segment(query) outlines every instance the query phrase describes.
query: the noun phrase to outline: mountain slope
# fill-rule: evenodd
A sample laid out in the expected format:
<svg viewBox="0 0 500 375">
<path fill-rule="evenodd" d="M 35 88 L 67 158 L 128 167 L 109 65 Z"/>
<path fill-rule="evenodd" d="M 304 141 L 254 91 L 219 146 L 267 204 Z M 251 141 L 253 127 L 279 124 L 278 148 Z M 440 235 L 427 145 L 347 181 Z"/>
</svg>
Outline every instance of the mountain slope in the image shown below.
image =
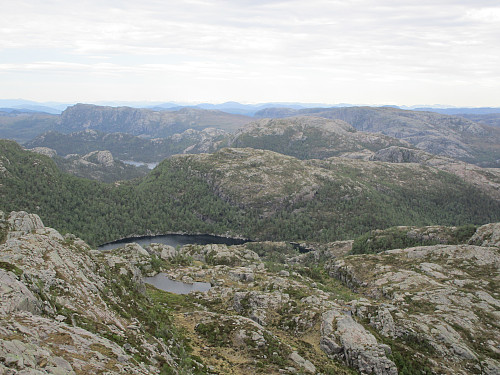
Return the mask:
<svg viewBox="0 0 500 375">
<path fill-rule="evenodd" d="M 240 115 L 234 115 L 219 111 L 187 108 L 172 112 L 158 111 L 125 107 L 107 107 L 84 104 L 77 104 L 66 109 L 61 115 L 57 130 L 66 133 L 90 129 L 108 132 L 118 132 L 141 136 L 149 138 L 166 137 L 189 129 L 202 130 L 210 127 L 214 127 L 228 131 L 234 131 L 252 120 L 251 118 Z"/>
<path fill-rule="evenodd" d="M 403 110 L 389 107 L 346 107 L 342 108 L 323 108 L 296 110 L 289 110 L 284 113 L 282 109 L 273 110 L 269 109 L 257 113 L 255 117 L 285 117 L 301 115 L 321 117 L 344 120 L 358 130 L 380 133 L 396 138 L 404 140 L 421 149 L 434 154 L 456 158 L 473 163 L 479 163 L 485 166 L 498 166 L 497 160 L 500 160 L 500 129 L 476 123 L 461 117 L 445 115 L 434 113 Z"/>
<path fill-rule="evenodd" d="M 0 112 L 0 138 L 14 139 L 19 142 L 25 142 L 30 140 L 42 133 L 56 128 L 59 117 L 58 115 L 38 114 L 28 114 L 24 113 L 20 114 L 12 114 L 4 112 Z"/>
<path fill-rule="evenodd" d="M 484 225 L 458 245 L 435 245 L 391 250 L 369 255 L 345 256 L 338 254 L 345 243 L 332 243 L 302 255 L 286 242 L 256 242 L 233 246 L 219 245 L 187 245 L 177 249 L 160 243 L 143 247 L 133 243 L 110 251 L 92 250 L 86 243 L 71 234 L 63 235 L 43 224 L 38 215 L 12 211 L 8 216 L 0 212 L 0 372 L 10 374 L 200 374 L 240 375 L 253 374 L 327 374 L 350 375 L 355 373 L 380 375 L 481 374 L 494 375 L 500 371 L 498 309 L 500 305 L 498 282 L 500 262 L 500 222 Z M 181 283 L 210 282 L 210 290 L 180 295 L 164 291 L 147 284 L 146 276 L 166 277 Z"/>
<path fill-rule="evenodd" d="M 373 162 L 338 158 L 304 161 L 269 151 L 249 149 L 223 149 L 213 154 L 178 155 L 164 161 L 145 177 L 136 181 L 111 185 L 81 179 L 62 173 L 49 158 L 23 150 L 13 142 L 0 141 L 2 187 L 0 205 L 5 211 L 24 210 L 43 213 L 43 219 L 59 230 L 73 232 L 94 244 L 106 242 L 126 236 L 174 232 L 207 233 L 248 237 L 256 239 L 277 239 L 323 241 L 352 238 L 374 228 L 384 228 L 396 225 L 467 224 L 479 224 L 500 220 L 500 201 L 454 175 L 427 166 Z"/>
<path fill-rule="evenodd" d="M 217 146 L 227 135 L 225 131 L 213 128 L 206 128 L 200 131 L 189 129 L 179 134 L 175 134 L 166 138 L 147 139 L 123 133 L 108 133 L 92 130 L 85 130 L 68 134 L 52 131 L 42 134 L 23 145 L 27 148 L 46 147 L 56 150 L 58 155 L 65 156 L 69 154 L 86 154 L 93 151 L 108 150 L 121 160 L 131 160 L 143 162 L 158 162 L 172 155 L 186 152 L 195 153 L 213 151 Z"/>
<path fill-rule="evenodd" d="M 387 136 L 371 133 L 359 132 L 346 122 L 339 120 L 328 120 L 323 118 L 303 116 L 283 119 L 264 119 L 247 124 L 234 135 L 226 144 L 231 147 L 247 147 L 270 150 L 302 159 L 311 159 L 316 158 L 323 159 L 333 156 L 338 156 L 344 153 L 363 153 L 376 151 L 391 146 L 409 146 L 409 144 Z"/>
</svg>

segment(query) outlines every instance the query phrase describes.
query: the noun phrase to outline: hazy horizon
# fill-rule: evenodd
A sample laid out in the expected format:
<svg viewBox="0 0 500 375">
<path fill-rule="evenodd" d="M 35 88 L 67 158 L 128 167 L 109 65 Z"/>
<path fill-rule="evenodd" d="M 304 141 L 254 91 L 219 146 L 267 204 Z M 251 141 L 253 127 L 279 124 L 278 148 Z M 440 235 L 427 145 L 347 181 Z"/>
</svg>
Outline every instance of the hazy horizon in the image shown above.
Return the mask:
<svg viewBox="0 0 500 375">
<path fill-rule="evenodd" d="M 231 2 L 226 0 L 188 0 L 171 3 L 126 0 L 121 2 L 89 0 L 83 3 L 72 3 L 56 0 L 42 3 L 29 0 L 21 2 L 8 2 L 3 5 L 4 17 L 0 31 L 0 98 L 21 98 L 38 102 L 93 103 L 108 101 L 135 102 L 223 103 L 229 101 L 252 104 L 274 102 L 320 103 L 367 105 L 478 107 L 500 107 L 500 5 L 497 1 L 481 0 L 472 3 L 464 0 L 408 1 L 403 4 L 389 0 L 355 0 L 340 2 L 313 0 L 309 2 L 269 0 Z"/>
</svg>

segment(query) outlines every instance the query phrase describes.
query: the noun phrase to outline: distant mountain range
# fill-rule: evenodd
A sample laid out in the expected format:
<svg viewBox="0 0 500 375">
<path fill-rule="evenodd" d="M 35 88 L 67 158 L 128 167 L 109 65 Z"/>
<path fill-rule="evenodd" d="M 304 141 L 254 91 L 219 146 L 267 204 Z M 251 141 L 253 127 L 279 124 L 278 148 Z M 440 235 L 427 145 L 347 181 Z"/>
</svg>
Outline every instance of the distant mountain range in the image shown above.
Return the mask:
<svg viewBox="0 0 500 375">
<path fill-rule="evenodd" d="M 136 152 L 138 141 L 133 141 L 135 145 L 129 148 L 132 160 L 157 161 L 174 153 L 210 152 L 224 146 L 241 147 L 251 147 L 272 150 L 301 158 L 323 158 L 351 152 L 373 152 L 389 146 L 412 146 L 430 153 L 453 158 L 488 167 L 500 167 L 500 128 L 487 125 L 488 121 L 475 122 L 463 117 L 420 111 L 404 110 L 392 107 L 351 107 L 329 108 L 267 108 L 256 112 L 254 117 L 234 114 L 212 109 L 186 108 L 164 111 L 140 108 L 99 106 L 87 104 L 78 104 L 67 108 L 61 115 L 34 113 L 14 113 L 0 112 L 0 137 L 13 139 L 19 142 L 26 142 L 48 131 L 56 131 L 65 134 L 90 130 L 107 133 L 120 133 L 152 140 L 159 138 L 166 139 L 175 135 L 176 139 L 158 141 L 151 147 L 144 145 L 143 149 L 159 151 L 155 153 L 144 151 L 144 157 L 139 159 Z M 255 118 L 275 118 L 298 117 L 301 119 L 283 122 L 259 120 L 255 123 Z M 204 134 L 198 140 L 196 133 L 211 128 L 237 135 L 226 135 L 212 131 Z M 42 146 L 58 149 L 55 144 L 31 144 L 30 147 Z M 499 118 L 493 114 L 469 116 L 489 116 L 490 123 Z M 326 118 L 330 124 L 320 121 L 312 118 Z M 118 158 L 123 151 L 111 150 Z M 82 153 L 103 150 L 91 148 Z M 192 133 L 178 136 L 189 129 Z M 226 140 L 215 145 L 210 144 L 218 141 Z"/>
<path fill-rule="evenodd" d="M 345 107 L 341 108 L 313 108 L 296 110 L 288 108 L 270 108 L 257 112 L 254 117 L 269 118 L 282 118 L 296 116 L 311 116 L 342 120 L 352 125 L 355 129 L 366 132 L 380 133 L 406 141 L 418 148 L 433 154 L 446 156 L 486 166 L 498 167 L 500 162 L 500 128 L 474 122 L 463 117 L 447 115 L 430 112 L 403 110 L 391 107 Z"/>
<path fill-rule="evenodd" d="M 333 104 L 319 103 L 283 102 L 270 102 L 254 104 L 243 104 L 238 102 L 232 101 L 217 104 L 211 103 L 201 103 L 197 104 L 177 102 L 152 102 L 130 101 L 98 101 L 91 104 L 102 106 L 139 108 L 151 109 L 158 111 L 176 111 L 183 108 L 193 108 L 215 110 L 225 111 L 224 112 L 249 116 L 254 116 L 255 113 L 266 108 L 288 108 L 295 109 L 352 107 L 361 106 L 360 104 L 342 103 Z M 21 99 L 0 99 L 0 112 L 11 112 L 15 110 L 22 112 L 41 112 L 51 114 L 59 114 L 69 107 L 78 103 L 46 102 L 39 102 Z M 496 113 L 500 114 L 500 107 L 448 107 L 440 105 L 430 106 L 399 106 L 392 105 L 388 106 L 381 106 L 417 111 L 427 111 L 451 115 L 461 115 L 465 114 L 472 115 L 483 115 Z M 373 107 L 378 107 L 378 105 L 373 105 Z"/>
</svg>

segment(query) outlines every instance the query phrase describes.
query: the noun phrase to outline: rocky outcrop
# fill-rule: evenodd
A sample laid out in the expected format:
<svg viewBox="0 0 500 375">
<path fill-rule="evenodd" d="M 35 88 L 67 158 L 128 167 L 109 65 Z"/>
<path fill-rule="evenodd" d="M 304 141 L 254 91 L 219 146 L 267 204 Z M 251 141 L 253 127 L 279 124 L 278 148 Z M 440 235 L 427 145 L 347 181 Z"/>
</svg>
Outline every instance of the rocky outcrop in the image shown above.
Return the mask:
<svg viewBox="0 0 500 375">
<path fill-rule="evenodd" d="M 111 341 L 84 329 L 72 326 L 56 320 L 26 313 L 19 313 L 14 315 L 3 316 L 0 325 L 0 373 L 9 374 L 31 374 L 35 375 L 52 374 L 70 375 L 86 373 L 131 374 L 140 374 L 144 375 L 152 373 L 147 368 L 138 366 L 132 361 L 131 356 L 124 351 L 122 347 Z"/>
<path fill-rule="evenodd" d="M 480 227 L 476 230 L 476 232 L 469 241 L 469 244 L 474 244 L 474 245 L 491 247 L 492 246 L 496 247 L 500 247 L 500 223 L 490 223 L 492 224 L 487 224 Z"/>
<path fill-rule="evenodd" d="M 190 245 L 184 246 L 180 249 L 176 249 L 171 246 L 163 244 L 152 244 L 146 249 L 150 252 L 166 260 L 171 260 L 177 257 L 185 258 L 187 257 L 205 263 L 213 265 L 219 265 L 242 266 L 254 264 L 260 260 L 259 256 L 253 251 L 248 249 L 244 246 L 233 246 L 229 249 L 228 245 L 220 244 L 198 245 Z"/>
<path fill-rule="evenodd" d="M 144 176 L 150 171 L 146 166 L 135 166 L 127 164 L 119 160 L 115 160 L 110 151 L 106 150 L 102 151 L 93 151 L 84 155 L 72 154 L 68 154 L 63 158 L 55 156 L 54 160 L 59 168 L 63 171 L 83 178 L 92 179 L 104 182 L 114 182 L 120 180 L 127 180 Z"/>
<path fill-rule="evenodd" d="M 47 147 L 35 147 L 33 148 L 28 150 L 42 155 L 44 155 L 52 158 L 53 157 L 57 155 L 57 151 L 51 148 Z"/>
<path fill-rule="evenodd" d="M 18 277 L 12 272 L 7 272 L 0 268 L 0 295 L 2 295 L 2 304 L 0 307 L 0 316 L 5 316 L 18 311 L 26 311 L 35 314 L 40 314 L 42 310 L 42 304 L 26 286 L 23 282 L 19 281 Z"/>
<path fill-rule="evenodd" d="M 165 344 L 157 340 L 153 347 L 141 332 L 127 329 L 132 325 L 131 318 L 120 315 L 118 306 L 123 306 L 119 295 L 113 293 L 113 283 L 117 283 L 121 271 L 113 266 L 118 262 L 107 261 L 107 254 L 93 251 L 82 241 L 71 235 L 64 237 L 52 228 L 45 227 L 38 216 L 24 212 L 13 212 L 8 216 L 9 230 L 6 241 L 0 247 L 0 373 L 13 374 L 65 374 L 106 372 L 112 374 L 147 374 L 152 373 L 147 366 L 132 359 L 134 353 L 146 350 L 152 358 L 156 355 L 164 356 L 166 363 L 175 364 Z M 131 262 L 136 258 L 150 256 L 142 249 L 133 248 L 123 255 L 126 271 L 125 277 L 134 278 L 132 270 L 137 269 Z M 121 344 L 111 341 L 109 337 L 121 337 Z M 134 346 L 123 344 L 128 341 L 134 342 Z M 114 280 L 106 278 L 113 273 Z"/>
<path fill-rule="evenodd" d="M 18 212 L 12 212 L 9 217 L 7 222 L 8 222 L 10 228 L 9 238 L 19 237 L 19 236 L 45 229 L 45 228 L 39 216 L 35 214 L 29 214 L 23 211 Z"/>
<path fill-rule="evenodd" d="M 176 111 L 156 111 L 149 109 L 143 109 L 124 107 L 109 107 L 84 104 L 77 104 L 68 108 L 61 114 L 58 129 L 65 132 L 79 131 L 87 129 L 108 132 L 121 132 L 150 138 L 170 136 L 188 129 L 202 130 L 209 127 L 216 127 L 226 130 L 232 131 L 251 121 L 247 116 L 229 114 L 221 111 L 186 108 Z"/>
<path fill-rule="evenodd" d="M 85 155 L 81 158 L 81 162 L 84 163 L 86 162 L 101 165 L 105 167 L 112 167 L 114 164 L 114 160 L 113 156 L 110 151 L 106 150 L 102 151 L 94 151 L 89 153 Z"/>
<path fill-rule="evenodd" d="M 368 160 L 396 163 L 420 163 L 424 161 L 422 154 L 425 154 L 420 150 L 415 150 L 407 148 L 399 147 L 395 146 L 391 146 L 391 147 L 380 150 L 373 154 Z"/>
<path fill-rule="evenodd" d="M 269 293 L 253 291 L 251 292 L 238 292 L 234 294 L 234 301 L 233 306 L 234 310 L 249 317 L 253 320 L 262 325 L 266 325 L 269 313 L 274 310 L 275 311 L 289 301 L 289 295 L 277 291 Z"/>
<path fill-rule="evenodd" d="M 500 364 L 496 359 L 499 353 L 498 331 L 495 327 L 500 301 L 495 287 L 500 269 L 500 249 L 489 240 L 497 225 L 491 224 L 480 228 L 471 241 L 492 245 L 487 247 L 467 245 L 441 245 L 389 250 L 376 255 L 352 256 L 333 261 L 331 274 L 349 285 L 354 281 L 358 291 L 375 299 L 353 304 L 352 313 L 360 318 L 366 320 L 384 336 L 406 342 L 407 348 L 414 352 L 414 356 L 440 372 L 462 374 L 467 374 L 487 366 L 492 371 L 500 371 Z"/>
<path fill-rule="evenodd" d="M 386 357 L 391 354 L 391 350 L 389 346 L 378 343 L 375 337 L 349 315 L 337 309 L 333 309 L 323 313 L 321 327 L 321 348 L 330 356 L 344 360 L 351 366 L 359 370 L 361 374 L 392 375 L 398 375 L 396 365 Z"/>
<path fill-rule="evenodd" d="M 303 116 L 283 119 L 262 119 L 248 124 L 232 137 L 228 137 L 227 144 L 231 147 L 249 147 L 274 151 L 304 159 L 323 159 L 334 156 L 339 156 L 345 153 L 355 153 L 371 152 L 390 146 L 407 146 L 408 144 L 397 139 L 378 134 L 359 132 L 345 121 Z"/>
</svg>

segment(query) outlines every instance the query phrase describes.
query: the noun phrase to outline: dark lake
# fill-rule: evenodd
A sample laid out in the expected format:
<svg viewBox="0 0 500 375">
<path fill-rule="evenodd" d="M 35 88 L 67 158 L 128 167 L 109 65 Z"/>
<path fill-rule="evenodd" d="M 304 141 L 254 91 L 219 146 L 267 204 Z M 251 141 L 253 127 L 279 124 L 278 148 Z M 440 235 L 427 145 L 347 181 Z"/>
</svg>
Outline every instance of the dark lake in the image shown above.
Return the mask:
<svg viewBox="0 0 500 375">
<path fill-rule="evenodd" d="M 202 282 L 186 283 L 179 281 L 172 280 L 163 273 L 160 273 L 152 277 L 144 277 L 144 282 L 152 285 L 159 289 L 169 292 L 177 294 L 187 294 L 192 291 L 198 291 L 203 292 L 208 291 L 211 287 L 211 283 Z"/>
<path fill-rule="evenodd" d="M 150 245 L 152 243 L 161 243 L 175 247 L 190 244 L 198 244 L 202 245 L 209 244 L 217 244 L 236 245 L 248 242 L 249 241 L 245 240 L 208 235 L 191 235 L 171 234 L 169 235 L 134 237 L 124 239 L 102 245 L 97 248 L 100 250 L 108 250 L 117 248 L 123 246 L 128 243 L 137 243 L 143 247 Z"/>
</svg>

